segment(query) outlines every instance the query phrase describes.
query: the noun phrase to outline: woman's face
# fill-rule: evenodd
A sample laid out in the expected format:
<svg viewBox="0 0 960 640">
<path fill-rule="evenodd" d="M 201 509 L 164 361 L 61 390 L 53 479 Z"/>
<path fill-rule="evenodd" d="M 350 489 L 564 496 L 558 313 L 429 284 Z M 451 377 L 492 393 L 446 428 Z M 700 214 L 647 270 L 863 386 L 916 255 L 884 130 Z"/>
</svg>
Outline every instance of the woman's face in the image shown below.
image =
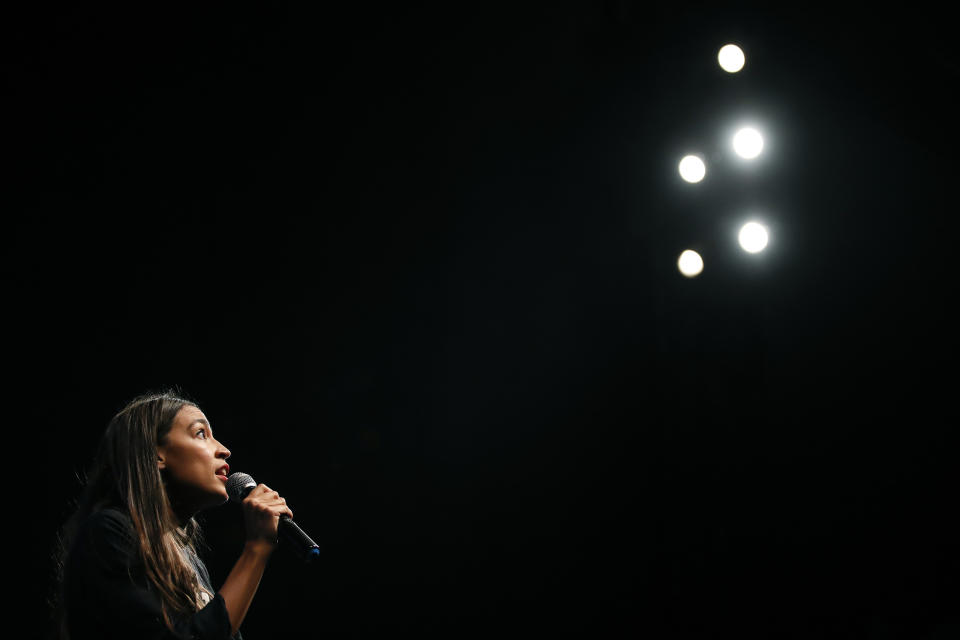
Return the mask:
<svg viewBox="0 0 960 640">
<path fill-rule="evenodd" d="M 231 452 L 214 438 L 211 427 L 202 411 L 195 407 L 187 405 L 179 410 L 165 440 L 158 448 L 158 465 L 166 481 L 168 493 L 180 518 L 187 518 L 205 508 L 218 505 L 228 500 L 226 482 L 229 471 L 226 461 Z"/>
</svg>

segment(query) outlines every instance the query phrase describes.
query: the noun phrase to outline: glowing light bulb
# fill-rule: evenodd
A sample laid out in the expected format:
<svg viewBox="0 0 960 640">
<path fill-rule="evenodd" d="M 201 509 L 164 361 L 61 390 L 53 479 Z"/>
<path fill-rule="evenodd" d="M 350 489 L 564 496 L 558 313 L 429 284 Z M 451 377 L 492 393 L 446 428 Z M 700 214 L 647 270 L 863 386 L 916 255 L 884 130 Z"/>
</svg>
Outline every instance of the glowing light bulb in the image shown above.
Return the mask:
<svg viewBox="0 0 960 640">
<path fill-rule="evenodd" d="M 740 244 L 743 249 L 749 253 L 757 253 L 763 250 L 767 246 L 769 238 L 767 229 L 762 225 L 756 222 L 749 222 L 744 224 L 739 233 L 738 238 Z"/>
<path fill-rule="evenodd" d="M 703 261 L 700 255 L 696 252 L 692 250 L 685 250 L 680 255 L 677 263 L 679 271 L 685 276 L 689 278 L 695 277 L 701 273 L 703 269 Z"/>
<path fill-rule="evenodd" d="M 737 131 L 733 139 L 733 146 L 736 153 L 741 157 L 747 159 L 753 159 L 760 155 L 764 145 L 763 139 L 761 135 L 756 129 L 749 127 L 744 127 Z"/>
<path fill-rule="evenodd" d="M 679 162 L 679 173 L 684 180 L 690 183 L 695 183 L 699 182 L 704 178 L 706 170 L 703 160 L 697 156 L 691 155 L 687 155 Z"/>
<path fill-rule="evenodd" d="M 733 44 L 727 44 L 720 49 L 718 55 L 718 62 L 722 69 L 730 73 L 735 73 L 741 70 L 745 63 L 745 56 L 741 48 Z"/>
</svg>

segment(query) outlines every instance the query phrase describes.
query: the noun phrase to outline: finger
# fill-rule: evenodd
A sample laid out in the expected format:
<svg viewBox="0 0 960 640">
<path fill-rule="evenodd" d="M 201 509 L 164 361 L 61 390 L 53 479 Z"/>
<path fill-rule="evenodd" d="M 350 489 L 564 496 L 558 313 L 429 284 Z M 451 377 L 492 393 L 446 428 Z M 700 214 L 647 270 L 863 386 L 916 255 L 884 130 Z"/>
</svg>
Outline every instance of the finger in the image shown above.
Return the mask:
<svg viewBox="0 0 960 640">
<path fill-rule="evenodd" d="M 286 514 L 292 517 L 292 511 L 289 506 L 284 503 L 286 502 L 279 502 L 271 504 L 271 511 L 278 515 L 282 515 Z"/>
<path fill-rule="evenodd" d="M 243 501 L 256 504 L 267 505 L 276 503 L 278 499 L 268 493 L 257 493 L 251 492 Z"/>
<path fill-rule="evenodd" d="M 287 507 L 283 506 L 279 507 L 271 508 L 270 511 L 271 515 L 277 517 L 288 516 L 293 519 L 293 512 Z"/>
</svg>

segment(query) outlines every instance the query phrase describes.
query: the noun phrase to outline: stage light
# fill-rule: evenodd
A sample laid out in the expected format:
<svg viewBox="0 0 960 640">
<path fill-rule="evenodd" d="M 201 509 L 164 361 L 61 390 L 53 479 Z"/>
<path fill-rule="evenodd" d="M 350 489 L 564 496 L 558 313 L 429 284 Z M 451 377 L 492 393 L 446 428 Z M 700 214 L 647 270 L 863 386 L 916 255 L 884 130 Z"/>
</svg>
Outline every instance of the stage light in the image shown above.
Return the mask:
<svg viewBox="0 0 960 640">
<path fill-rule="evenodd" d="M 744 250 L 750 253 L 757 253 L 763 250 L 767 246 L 769 238 L 767 229 L 762 225 L 756 222 L 747 222 L 740 230 L 738 238 L 741 246 Z"/>
<path fill-rule="evenodd" d="M 733 146 L 736 153 L 741 157 L 747 159 L 752 159 L 757 157 L 761 152 L 763 148 L 763 139 L 760 133 L 756 129 L 749 127 L 744 127 L 737 131 L 733 138 Z"/>
<path fill-rule="evenodd" d="M 699 182 L 704 178 L 706 170 L 703 160 L 697 156 L 693 155 L 687 155 L 679 162 L 679 173 L 684 180 L 690 183 L 695 183 Z"/>
<path fill-rule="evenodd" d="M 727 44 L 720 49 L 718 55 L 718 61 L 721 68 L 730 73 L 735 73 L 739 71 L 743 68 L 745 61 L 745 56 L 741 48 L 733 44 Z"/>
<path fill-rule="evenodd" d="M 701 273 L 703 269 L 703 261 L 700 255 L 696 252 L 692 250 L 685 250 L 680 255 L 677 263 L 679 271 L 685 276 L 689 278 L 695 277 Z"/>
</svg>

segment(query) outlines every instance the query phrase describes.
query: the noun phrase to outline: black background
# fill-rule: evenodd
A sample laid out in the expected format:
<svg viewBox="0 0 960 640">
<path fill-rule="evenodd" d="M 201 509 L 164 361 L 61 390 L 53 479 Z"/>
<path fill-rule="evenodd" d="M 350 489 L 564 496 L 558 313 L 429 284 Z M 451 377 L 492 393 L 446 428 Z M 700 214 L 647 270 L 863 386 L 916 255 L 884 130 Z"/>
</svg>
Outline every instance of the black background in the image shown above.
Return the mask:
<svg viewBox="0 0 960 640">
<path fill-rule="evenodd" d="M 242 630 L 246 638 L 534 635 L 561 633 L 663 637 L 953 637 L 959 585 L 954 509 L 956 208 L 953 195 L 958 128 L 953 97 L 959 67 L 946 17 L 918 7 L 840 13 L 835 8 L 652 8 L 638 3 L 570 2 L 534 5 L 304 6 L 207 5 L 188 9 L 35 5 L 5 19 L 8 170 L 9 369 L 17 379 L 7 430 L 31 504 L 38 475 L 47 484 L 28 543 L 27 614 L 42 618 L 52 544 L 109 416 L 140 392 L 176 384 L 198 401 L 232 454 L 230 465 L 281 491 L 324 553 L 318 565 L 306 569 L 281 551 L 274 555 Z M 235 504 L 204 513 L 214 583 L 221 584 L 243 544 L 242 516 Z M 734 160 L 726 142 L 733 125 L 757 121 L 767 134 L 765 152 L 752 166 Z M 736 244 L 736 229 L 753 214 L 772 230 L 767 251 L 747 256 Z M 708 178 L 689 186 L 676 175 L 677 160 L 691 150 L 705 154 Z M 742 44 L 748 65 L 733 76 L 716 67 L 716 50 L 728 41 Z M 699 250 L 707 266 L 696 280 L 678 275 L 675 258 L 686 247 Z"/>
</svg>

